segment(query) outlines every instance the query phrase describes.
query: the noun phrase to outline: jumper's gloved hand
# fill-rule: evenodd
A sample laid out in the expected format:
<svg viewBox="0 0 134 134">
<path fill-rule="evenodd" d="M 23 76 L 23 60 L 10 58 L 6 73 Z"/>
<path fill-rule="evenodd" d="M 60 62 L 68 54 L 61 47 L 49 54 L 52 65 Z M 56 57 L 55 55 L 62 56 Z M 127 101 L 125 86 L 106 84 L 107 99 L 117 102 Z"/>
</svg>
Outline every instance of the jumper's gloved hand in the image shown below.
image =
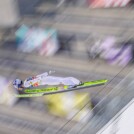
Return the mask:
<svg viewBox="0 0 134 134">
<path fill-rule="evenodd" d="M 42 74 L 35 76 L 38 77 L 42 78 L 46 77 L 51 74 L 55 72 L 55 71 L 50 70 L 49 72 L 46 72 Z"/>
<path fill-rule="evenodd" d="M 50 74 L 55 73 L 55 71 L 53 70 L 51 70 L 47 73 Z"/>
</svg>

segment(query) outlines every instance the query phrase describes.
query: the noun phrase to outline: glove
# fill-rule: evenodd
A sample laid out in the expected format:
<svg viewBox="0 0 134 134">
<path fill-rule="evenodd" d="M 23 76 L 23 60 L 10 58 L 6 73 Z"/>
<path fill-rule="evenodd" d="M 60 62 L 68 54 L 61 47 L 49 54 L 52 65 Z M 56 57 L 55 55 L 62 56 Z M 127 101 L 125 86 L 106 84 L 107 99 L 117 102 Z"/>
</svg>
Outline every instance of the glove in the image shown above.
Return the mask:
<svg viewBox="0 0 134 134">
<path fill-rule="evenodd" d="M 54 73 L 56 72 L 51 70 L 47 73 L 50 74 Z"/>
</svg>

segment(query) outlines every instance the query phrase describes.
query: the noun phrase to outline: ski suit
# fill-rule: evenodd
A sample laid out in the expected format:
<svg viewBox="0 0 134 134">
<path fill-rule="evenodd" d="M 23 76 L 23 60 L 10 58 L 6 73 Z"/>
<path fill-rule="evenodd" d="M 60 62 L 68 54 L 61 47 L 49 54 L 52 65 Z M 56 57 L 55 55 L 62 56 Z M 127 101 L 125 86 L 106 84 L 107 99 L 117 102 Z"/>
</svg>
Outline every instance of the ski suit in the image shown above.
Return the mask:
<svg viewBox="0 0 134 134">
<path fill-rule="evenodd" d="M 63 77 L 49 76 L 49 74 L 50 73 L 46 72 L 45 73 L 38 75 L 34 77 L 31 77 L 29 78 L 24 81 L 24 87 L 27 88 L 32 86 L 33 87 L 44 85 L 58 85 L 62 84 L 65 85 L 69 85 L 73 86 L 81 84 L 79 83 L 81 82 L 77 79 L 73 77 L 65 77 L 65 78 Z"/>
</svg>

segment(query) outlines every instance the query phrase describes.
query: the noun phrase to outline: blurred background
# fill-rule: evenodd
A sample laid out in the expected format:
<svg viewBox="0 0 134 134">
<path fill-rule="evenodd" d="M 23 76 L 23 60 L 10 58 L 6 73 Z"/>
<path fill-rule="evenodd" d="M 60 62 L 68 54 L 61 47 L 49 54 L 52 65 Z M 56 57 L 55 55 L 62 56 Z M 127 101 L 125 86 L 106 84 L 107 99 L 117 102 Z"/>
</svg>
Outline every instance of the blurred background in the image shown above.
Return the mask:
<svg viewBox="0 0 134 134">
<path fill-rule="evenodd" d="M 132 124 L 134 123 L 134 119 L 133 115 L 134 111 L 133 106 L 134 88 L 134 72 L 133 68 L 134 58 L 134 1 L 132 0 L 5 0 L 0 2 L 0 85 L 0 134 L 73 134 L 122 134 L 126 133 L 133 134 Z M 28 77 L 49 71 L 50 70 L 57 71 L 52 75 L 66 77 L 70 76 L 75 77 L 82 81 L 88 81 L 102 79 L 108 79 L 107 85 L 83 89 L 78 91 L 40 97 L 30 98 L 17 98 L 12 95 L 16 93 L 12 85 L 12 81 L 16 78 L 24 80 Z"/>
</svg>

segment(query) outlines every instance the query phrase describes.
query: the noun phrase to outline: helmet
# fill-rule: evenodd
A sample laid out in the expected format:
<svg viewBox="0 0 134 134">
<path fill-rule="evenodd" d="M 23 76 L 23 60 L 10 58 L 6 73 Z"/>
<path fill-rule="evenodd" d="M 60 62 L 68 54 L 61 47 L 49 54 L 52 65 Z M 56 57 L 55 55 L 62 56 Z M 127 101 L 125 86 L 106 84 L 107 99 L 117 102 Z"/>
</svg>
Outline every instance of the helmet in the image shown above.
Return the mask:
<svg viewBox="0 0 134 134">
<path fill-rule="evenodd" d="M 23 82 L 23 81 L 19 79 L 15 79 L 13 82 L 14 87 L 16 88 L 20 88 L 22 86 Z"/>
</svg>

